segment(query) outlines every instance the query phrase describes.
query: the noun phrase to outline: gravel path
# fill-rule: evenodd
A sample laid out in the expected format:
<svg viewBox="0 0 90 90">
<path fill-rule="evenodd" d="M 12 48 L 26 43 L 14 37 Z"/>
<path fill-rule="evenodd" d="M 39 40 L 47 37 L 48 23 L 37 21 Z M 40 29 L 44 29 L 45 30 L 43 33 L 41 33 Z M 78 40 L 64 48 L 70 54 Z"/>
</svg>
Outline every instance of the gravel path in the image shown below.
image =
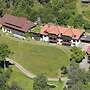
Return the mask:
<svg viewBox="0 0 90 90">
<path fill-rule="evenodd" d="M 36 75 L 35 75 L 29 71 L 24 68 L 24 67 L 13 60 L 12 60 L 8 58 L 5 59 L 8 61 L 9 61 L 15 65 L 23 74 L 32 79 L 36 77 Z M 48 78 L 49 81 L 59 81 L 59 79 L 57 78 Z M 67 79 L 65 78 L 60 79 L 63 81 Z"/>
</svg>

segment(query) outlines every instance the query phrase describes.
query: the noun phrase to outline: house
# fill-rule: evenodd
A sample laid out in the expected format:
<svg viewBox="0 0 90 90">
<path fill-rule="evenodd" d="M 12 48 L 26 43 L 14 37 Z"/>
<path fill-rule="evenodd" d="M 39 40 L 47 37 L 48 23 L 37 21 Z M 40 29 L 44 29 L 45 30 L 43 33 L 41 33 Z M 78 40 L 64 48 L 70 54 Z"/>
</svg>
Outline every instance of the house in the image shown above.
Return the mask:
<svg viewBox="0 0 90 90">
<path fill-rule="evenodd" d="M 81 36 L 85 33 L 81 30 L 72 28 L 66 28 L 66 27 L 53 24 L 47 24 L 43 26 L 41 30 L 41 34 L 43 35 L 42 40 L 45 41 L 49 41 L 47 42 L 52 41 L 53 43 L 53 41 L 57 43 L 58 44 L 67 43 L 71 43 L 72 46 L 75 45 L 77 46 L 80 42 L 80 40 Z"/>
<path fill-rule="evenodd" d="M 26 19 L 28 18 L 23 17 L 19 17 L 11 15 L 4 15 L 0 20 L 0 22 L 2 26 L 2 31 L 5 32 L 12 33 L 14 36 L 22 38 L 20 37 L 24 37 L 24 35 L 25 33 L 30 31 L 32 27 L 33 28 L 35 26 L 34 23 L 28 20 Z"/>
</svg>

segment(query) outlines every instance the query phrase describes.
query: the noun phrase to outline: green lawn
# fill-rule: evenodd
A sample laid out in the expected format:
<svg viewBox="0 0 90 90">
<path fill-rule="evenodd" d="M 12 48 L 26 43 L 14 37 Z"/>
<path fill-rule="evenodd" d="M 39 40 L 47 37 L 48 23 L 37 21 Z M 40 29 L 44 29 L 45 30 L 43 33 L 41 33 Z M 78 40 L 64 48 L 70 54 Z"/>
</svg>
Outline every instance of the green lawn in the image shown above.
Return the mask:
<svg viewBox="0 0 90 90">
<path fill-rule="evenodd" d="M 83 87 L 83 90 L 90 90 L 90 83 L 89 83 L 86 85 L 81 86 Z"/>
<path fill-rule="evenodd" d="M 18 69 L 13 66 L 12 65 L 13 69 L 12 67 L 13 72 L 11 73 L 11 77 L 8 83 L 10 86 L 11 84 L 11 83 L 15 82 L 16 83 L 25 90 L 33 90 L 32 85 L 33 87 L 33 80 L 30 79 L 23 75 Z M 50 90 L 63 90 L 63 83 L 61 82 L 62 83 L 56 82 L 49 82 L 50 85 L 51 83 L 57 86 L 56 88 Z"/>
<path fill-rule="evenodd" d="M 48 83 L 52 84 L 56 86 L 56 88 L 50 90 L 63 90 L 63 82 L 58 83 L 60 82 L 50 82 Z"/>
<path fill-rule="evenodd" d="M 11 77 L 8 83 L 10 86 L 11 84 L 11 83 L 15 82 L 16 83 L 25 90 L 34 90 L 32 88 L 33 82 L 34 81 L 30 79 L 23 75 L 17 68 L 14 67 L 12 68 L 13 72 L 11 73 Z"/>
<path fill-rule="evenodd" d="M 69 62 L 69 49 L 66 47 L 57 46 L 53 45 L 54 46 L 50 45 L 46 44 L 48 43 L 43 43 L 35 41 L 29 41 L 29 43 L 26 41 L 21 40 L 21 41 L 17 39 L 13 38 L 8 37 L 10 36 L 2 35 L 0 38 L 0 42 L 3 43 L 8 44 L 10 48 L 14 53 L 12 56 L 12 60 L 13 59 L 22 65 L 31 72 L 36 73 L 34 74 L 42 73 L 40 72 L 45 73 L 49 76 L 53 77 L 57 76 L 58 72 L 58 70 L 61 66 L 65 65 L 64 66 L 68 64 Z"/>
</svg>

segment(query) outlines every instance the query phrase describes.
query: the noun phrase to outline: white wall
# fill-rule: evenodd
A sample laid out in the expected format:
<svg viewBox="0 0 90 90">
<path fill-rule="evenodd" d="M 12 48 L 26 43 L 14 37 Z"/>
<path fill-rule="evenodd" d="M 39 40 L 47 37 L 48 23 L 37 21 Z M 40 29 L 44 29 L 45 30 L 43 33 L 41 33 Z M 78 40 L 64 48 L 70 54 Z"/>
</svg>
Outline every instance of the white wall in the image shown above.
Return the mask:
<svg viewBox="0 0 90 90">
<path fill-rule="evenodd" d="M 34 37 L 32 37 L 32 40 L 34 40 Z"/>
<path fill-rule="evenodd" d="M 78 41 L 76 41 L 76 45 L 77 47 L 80 43 L 80 40 Z"/>
<path fill-rule="evenodd" d="M 2 31 L 5 32 L 6 32 L 5 28 L 3 27 L 2 26 Z"/>
<path fill-rule="evenodd" d="M 61 41 L 63 40 L 59 39 L 58 40 L 57 44 L 62 45 Z"/>
<path fill-rule="evenodd" d="M 49 41 L 49 37 L 48 36 L 44 36 L 43 34 L 42 40 L 45 41 Z"/>
<path fill-rule="evenodd" d="M 72 43 L 71 46 L 78 46 L 80 43 L 80 39 L 78 42 L 76 39 L 75 43 L 72 39 L 71 42 Z"/>
<path fill-rule="evenodd" d="M 7 30 L 6 28 L 2 27 L 2 31 L 5 32 L 12 33 L 11 30 Z"/>
</svg>

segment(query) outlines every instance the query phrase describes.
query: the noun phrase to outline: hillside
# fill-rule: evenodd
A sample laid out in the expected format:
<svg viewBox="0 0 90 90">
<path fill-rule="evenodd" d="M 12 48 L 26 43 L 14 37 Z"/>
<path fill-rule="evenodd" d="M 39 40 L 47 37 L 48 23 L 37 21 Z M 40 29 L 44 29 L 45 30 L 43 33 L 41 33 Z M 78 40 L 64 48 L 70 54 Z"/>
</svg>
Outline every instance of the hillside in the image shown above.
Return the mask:
<svg viewBox="0 0 90 90">
<path fill-rule="evenodd" d="M 67 66 L 65 65 L 69 64 L 69 55 L 70 55 L 69 51 L 70 53 L 69 49 L 63 46 L 62 47 L 49 45 L 50 44 L 36 41 L 32 41 L 28 42 L 29 41 L 24 42 L 26 41 L 21 41 L 17 39 L 8 37 L 8 36 L 3 35 L 1 36 L 0 37 L 0 41 L 1 41 L 0 43 L 4 43 L 8 45 L 12 51 L 14 53 L 10 56 L 12 56 L 11 58 L 22 65 L 25 68 L 31 72 L 35 74 L 44 73 L 51 77 L 55 77 L 58 76 L 58 70 L 63 66 Z M 64 52 L 66 51 L 69 53 Z"/>
</svg>

